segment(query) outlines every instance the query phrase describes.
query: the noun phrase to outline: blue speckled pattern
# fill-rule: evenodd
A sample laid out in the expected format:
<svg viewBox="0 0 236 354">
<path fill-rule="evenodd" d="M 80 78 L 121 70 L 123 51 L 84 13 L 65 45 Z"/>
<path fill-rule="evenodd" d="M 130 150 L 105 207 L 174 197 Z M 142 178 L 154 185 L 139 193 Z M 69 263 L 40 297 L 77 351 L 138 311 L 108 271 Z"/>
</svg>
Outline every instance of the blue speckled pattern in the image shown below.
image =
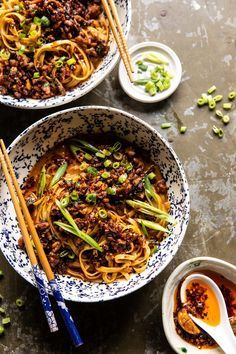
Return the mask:
<svg viewBox="0 0 236 354">
<path fill-rule="evenodd" d="M 115 66 L 119 58 L 119 52 L 116 45 L 115 41 L 112 34 L 110 44 L 110 48 L 109 52 L 103 60 L 89 79 L 80 85 L 76 88 L 72 90 L 67 92 L 65 96 L 57 96 L 47 99 L 37 100 L 28 98 L 28 99 L 23 98 L 17 99 L 11 96 L 7 95 L 0 95 L 0 103 L 17 108 L 32 109 L 41 109 L 50 108 L 62 105 L 70 102 L 79 98 L 83 96 L 89 92 L 94 88 L 110 73 Z M 131 0 L 115 0 L 116 7 L 123 30 L 125 37 L 127 38 L 129 32 L 131 21 Z"/>
<path fill-rule="evenodd" d="M 143 273 L 131 276 L 130 280 L 117 282 L 108 285 L 85 282 L 66 275 L 58 277 L 58 283 L 65 299 L 84 302 L 94 302 L 117 298 L 134 291 L 146 284 L 157 276 L 167 265 L 171 261 L 178 249 L 183 239 L 189 219 L 189 191 L 188 186 L 183 168 L 177 156 L 166 140 L 155 130 L 142 120 L 128 113 L 109 107 L 88 106 L 75 108 L 59 112 L 46 117 L 37 122 L 20 134 L 18 138 L 9 146 L 10 157 L 21 184 L 29 171 L 40 157 L 56 143 L 79 133 L 103 133 L 111 131 L 119 136 L 137 144 L 149 153 L 152 159 L 160 168 L 162 174 L 169 188 L 169 200 L 171 204 L 171 215 L 178 220 L 177 224 L 171 227 L 172 234 L 162 242 L 157 252 L 151 257 L 147 268 Z M 18 241 L 20 234 L 16 221 L 12 203 L 3 177 L 1 175 L 0 202 L 0 218 L 1 230 L 0 247 L 6 258 L 16 271 L 28 281 L 35 284 L 27 254 L 18 247 Z"/>
</svg>

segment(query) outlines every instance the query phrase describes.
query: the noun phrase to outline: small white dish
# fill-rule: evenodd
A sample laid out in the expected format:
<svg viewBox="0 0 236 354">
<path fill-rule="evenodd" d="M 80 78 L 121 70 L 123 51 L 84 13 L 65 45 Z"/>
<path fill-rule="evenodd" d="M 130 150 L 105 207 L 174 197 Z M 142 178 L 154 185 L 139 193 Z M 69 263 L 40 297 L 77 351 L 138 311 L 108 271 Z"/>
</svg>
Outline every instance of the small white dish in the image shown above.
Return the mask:
<svg viewBox="0 0 236 354">
<path fill-rule="evenodd" d="M 161 101 L 165 99 L 171 95 L 177 88 L 181 80 L 182 72 L 182 68 L 181 63 L 176 53 L 169 47 L 161 43 L 155 42 L 144 42 L 131 47 L 129 50 L 133 64 L 134 64 L 135 72 L 133 75 L 134 80 L 140 79 L 141 73 L 140 76 L 137 72 L 135 63 L 139 60 L 142 60 L 143 53 L 149 52 L 153 52 L 159 55 L 168 61 L 167 70 L 174 76 L 171 80 L 171 84 L 170 88 L 166 90 L 161 92 L 157 92 L 154 96 L 150 96 L 147 92 L 145 92 L 144 86 L 136 85 L 133 83 L 131 83 L 127 74 L 123 61 L 120 62 L 119 69 L 119 80 L 122 87 L 126 94 L 132 98 L 140 102 L 147 103 L 153 103 Z M 149 63 L 148 65 L 153 68 L 157 65 Z"/>
<path fill-rule="evenodd" d="M 174 295 L 177 288 L 181 280 L 185 277 L 190 273 L 195 272 L 200 272 L 204 270 L 208 270 L 213 271 L 236 283 L 236 266 L 220 259 L 209 257 L 196 257 L 188 260 L 180 264 L 171 274 L 167 281 L 163 292 L 162 301 L 162 318 L 164 330 L 167 339 L 169 343 L 175 352 L 179 354 L 187 353 L 188 354 L 222 354 L 224 353 L 221 348 L 217 347 L 210 349 L 200 349 L 183 340 L 176 332 L 174 320 L 173 316 L 174 308 Z"/>
</svg>

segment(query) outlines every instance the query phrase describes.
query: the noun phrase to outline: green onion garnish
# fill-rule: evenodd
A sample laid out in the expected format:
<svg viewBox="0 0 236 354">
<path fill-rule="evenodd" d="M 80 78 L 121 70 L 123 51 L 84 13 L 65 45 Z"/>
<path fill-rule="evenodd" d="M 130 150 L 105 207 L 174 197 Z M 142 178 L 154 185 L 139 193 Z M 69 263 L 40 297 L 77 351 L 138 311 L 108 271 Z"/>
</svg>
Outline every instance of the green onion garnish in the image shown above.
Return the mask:
<svg viewBox="0 0 236 354">
<path fill-rule="evenodd" d="M 56 204 L 60 210 L 62 214 L 69 223 L 70 225 L 65 224 L 61 222 L 54 222 L 56 225 L 60 227 L 66 231 L 71 233 L 79 237 L 87 243 L 98 250 L 102 252 L 103 250 L 99 245 L 93 238 L 82 231 L 80 230 L 72 217 L 68 211 L 68 210 L 62 207 L 60 202 L 57 200 L 56 199 Z"/>
<path fill-rule="evenodd" d="M 67 256 L 69 252 L 68 250 L 62 250 L 64 251 L 60 252 L 60 255 L 59 253 L 60 258 L 63 258 Z"/>
<path fill-rule="evenodd" d="M 69 253 L 68 256 L 69 259 L 73 260 L 75 258 L 75 254 L 73 253 Z"/>
<path fill-rule="evenodd" d="M 79 195 L 77 191 L 73 191 L 70 195 L 71 200 L 73 201 L 77 201 L 79 199 Z"/>
<path fill-rule="evenodd" d="M 87 168 L 87 173 L 92 174 L 90 175 L 96 176 L 98 174 L 98 170 L 94 167 L 90 166 Z"/>
<path fill-rule="evenodd" d="M 116 152 L 121 149 L 122 145 L 120 142 L 116 142 L 111 149 L 112 152 Z"/>
<path fill-rule="evenodd" d="M 33 20 L 34 24 L 39 25 L 41 25 L 41 19 L 38 17 L 34 17 Z"/>
<path fill-rule="evenodd" d="M 1 324 L 0 326 L 0 335 L 3 335 L 4 333 L 4 328 Z"/>
<path fill-rule="evenodd" d="M 114 158 L 119 161 L 121 161 L 123 158 L 123 154 L 119 152 L 117 152 L 113 154 Z"/>
<path fill-rule="evenodd" d="M 67 60 L 67 64 L 70 66 L 76 63 L 76 59 L 73 57 L 74 58 L 69 58 L 71 59 Z"/>
<path fill-rule="evenodd" d="M 221 95 L 217 95 L 213 97 L 213 100 L 216 102 L 220 102 L 223 98 L 223 96 Z"/>
<path fill-rule="evenodd" d="M 21 55 L 25 52 L 26 47 L 23 45 L 22 44 L 19 50 L 18 49 L 18 54 Z"/>
<path fill-rule="evenodd" d="M 41 24 L 46 27 L 50 26 L 50 19 L 49 21 L 48 17 L 44 16 L 42 16 L 41 20 Z"/>
<path fill-rule="evenodd" d="M 51 187 L 52 187 L 59 182 L 59 181 L 63 176 L 65 173 L 68 166 L 67 162 L 66 162 L 59 167 L 51 181 L 50 186 Z"/>
<path fill-rule="evenodd" d="M 11 321 L 10 317 L 6 317 L 2 319 L 2 325 L 4 325 L 5 326 L 10 324 L 11 322 Z"/>
<path fill-rule="evenodd" d="M 148 61 L 156 64 L 168 64 L 168 61 L 163 57 L 153 52 L 149 52 L 151 53 L 145 53 L 143 54 L 143 58 Z"/>
<path fill-rule="evenodd" d="M 124 175 L 123 173 L 120 177 L 119 175 L 118 181 L 120 184 L 121 182 L 121 184 L 125 182 L 128 176 L 125 172 Z"/>
<path fill-rule="evenodd" d="M 83 140 L 79 139 L 73 139 L 74 142 L 75 140 L 75 142 L 80 144 L 83 148 L 88 150 L 94 153 L 99 152 L 99 150 L 97 148 Z"/>
<path fill-rule="evenodd" d="M 34 80 L 35 79 L 40 77 L 40 73 L 39 72 L 35 72 L 33 75 Z"/>
<path fill-rule="evenodd" d="M 105 179 L 109 178 L 110 177 L 110 173 L 109 172 L 106 172 L 102 173 L 101 177 Z"/>
<path fill-rule="evenodd" d="M 104 163 L 104 167 L 107 167 L 105 168 L 109 167 L 112 163 L 112 161 L 110 160 L 105 160 Z"/>
<path fill-rule="evenodd" d="M 232 103 L 224 103 L 223 105 L 223 109 L 226 110 L 230 110 L 232 107 Z"/>
<path fill-rule="evenodd" d="M 85 153 L 84 158 L 85 156 L 85 159 L 89 161 L 92 160 L 92 155 L 88 154 L 90 153 Z"/>
<path fill-rule="evenodd" d="M 104 157 L 105 159 L 105 154 L 103 154 L 103 153 L 98 151 L 98 152 L 95 153 L 96 156 L 103 159 Z"/>
<path fill-rule="evenodd" d="M 139 219 L 136 220 L 141 224 L 142 224 L 146 227 L 157 231 L 162 231 L 167 233 L 170 234 L 170 231 L 157 223 L 149 220 Z"/>
<path fill-rule="evenodd" d="M 2 307 L 0 307 L 0 313 L 1 315 L 5 315 L 6 312 L 4 308 Z"/>
<path fill-rule="evenodd" d="M 81 171 L 83 171 L 88 168 L 88 164 L 86 162 L 82 162 L 79 168 L 80 168 Z"/>
<path fill-rule="evenodd" d="M 183 134 L 187 131 L 187 127 L 185 126 L 181 126 L 179 130 L 181 134 Z"/>
<path fill-rule="evenodd" d="M 112 167 L 116 169 L 120 167 L 120 163 L 118 162 L 114 162 L 116 163 L 113 163 Z"/>
<path fill-rule="evenodd" d="M 233 91 L 228 94 L 228 99 L 231 100 L 235 99 L 236 97 L 236 91 Z"/>
<path fill-rule="evenodd" d="M 106 219 L 107 217 L 107 213 L 105 209 L 100 209 L 98 212 L 99 217 L 103 219 Z"/>
<path fill-rule="evenodd" d="M 222 122 L 225 124 L 228 124 L 230 121 L 230 117 L 228 115 L 224 115 L 222 118 Z"/>
<path fill-rule="evenodd" d="M 211 94 L 216 91 L 216 86 L 214 85 L 212 86 L 207 90 L 208 94 Z"/>
<path fill-rule="evenodd" d="M 132 163 L 129 163 L 125 165 L 125 167 L 128 173 L 129 172 L 133 169 L 133 167 Z"/>
<path fill-rule="evenodd" d="M 161 126 L 162 129 L 167 129 L 171 127 L 171 123 L 162 123 Z"/>
<path fill-rule="evenodd" d="M 108 195 L 116 195 L 116 188 L 114 187 L 108 187 L 106 191 Z"/>
<path fill-rule="evenodd" d="M 209 109 L 213 110 L 211 109 L 214 109 L 216 106 L 216 101 L 214 99 L 211 99 L 211 101 L 210 99 L 208 103 Z"/>
<path fill-rule="evenodd" d="M 153 172 L 152 172 L 147 175 L 150 180 L 153 180 L 156 176 L 157 175 Z"/>
<path fill-rule="evenodd" d="M 5 49 L 1 49 L 0 52 L 0 58 L 4 60 L 8 60 L 9 59 L 11 54 L 10 53 L 9 51 Z"/>
<path fill-rule="evenodd" d="M 91 204 L 95 204 L 96 202 L 96 193 L 89 193 L 91 194 L 87 194 L 86 199 L 87 202 Z"/>
<path fill-rule="evenodd" d="M 154 246 L 151 250 L 150 254 L 151 256 L 157 252 L 158 251 L 158 247 L 159 246 L 155 245 Z"/>
<path fill-rule="evenodd" d="M 25 299 L 24 299 L 21 297 L 17 299 L 16 300 L 15 302 L 18 308 L 22 308 L 25 304 Z"/>
<path fill-rule="evenodd" d="M 38 195 L 40 197 L 42 197 L 43 194 L 46 186 L 46 173 L 45 164 L 42 168 L 39 179 Z"/>
<path fill-rule="evenodd" d="M 63 200 L 62 198 L 60 202 L 63 208 L 65 208 L 69 205 L 70 201 L 70 198 L 71 197 L 67 196 L 63 198 Z"/>
<path fill-rule="evenodd" d="M 199 98 L 197 101 L 198 106 L 202 106 L 206 104 L 207 102 L 208 104 L 208 100 L 207 100 L 203 98 Z"/>
<path fill-rule="evenodd" d="M 220 110 L 216 110 L 215 113 L 217 117 L 223 118 L 223 114 Z"/>
</svg>

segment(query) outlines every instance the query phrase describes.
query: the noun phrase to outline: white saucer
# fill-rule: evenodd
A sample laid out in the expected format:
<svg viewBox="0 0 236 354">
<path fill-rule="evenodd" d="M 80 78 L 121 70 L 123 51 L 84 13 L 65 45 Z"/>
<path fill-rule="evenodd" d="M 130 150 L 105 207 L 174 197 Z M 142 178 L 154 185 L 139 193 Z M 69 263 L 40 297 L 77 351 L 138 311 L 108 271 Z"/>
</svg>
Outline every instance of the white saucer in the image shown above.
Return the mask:
<svg viewBox="0 0 236 354">
<path fill-rule="evenodd" d="M 181 62 L 176 54 L 172 49 L 165 45 L 161 43 L 155 42 L 144 42 L 131 47 L 129 50 L 134 66 L 137 61 L 138 60 L 142 59 L 142 55 L 146 52 L 154 52 L 160 55 L 166 59 L 169 63 L 166 69 L 171 72 L 174 76 L 171 80 L 171 84 L 170 88 L 166 90 L 161 92 L 157 92 L 154 96 L 151 96 L 145 91 L 143 86 L 136 85 L 130 82 L 124 66 L 123 61 L 120 62 L 119 69 L 119 80 L 122 87 L 126 94 L 132 98 L 138 101 L 146 103 L 152 103 L 161 101 L 165 99 L 171 95 L 177 88 L 181 80 L 182 70 Z M 137 79 L 135 72 L 133 75 L 134 79 Z"/>
</svg>

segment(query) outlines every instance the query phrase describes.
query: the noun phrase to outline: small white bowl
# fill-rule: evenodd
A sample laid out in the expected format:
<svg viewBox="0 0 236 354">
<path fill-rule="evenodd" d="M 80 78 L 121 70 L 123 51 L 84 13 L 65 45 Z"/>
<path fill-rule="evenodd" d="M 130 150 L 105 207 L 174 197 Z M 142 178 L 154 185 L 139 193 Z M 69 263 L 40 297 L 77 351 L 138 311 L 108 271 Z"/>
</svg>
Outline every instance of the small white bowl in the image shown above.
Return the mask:
<svg viewBox="0 0 236 354">
<path fill-rule="evenodd" d="M 175 327 L 173 315 L 174 309 L 174 297 L 175 291 L 181 280 L 189 273 L 194 271 L 209 270 L 216 272 L 235 283 L 236 283 L 236 266 L 230 263 L 224 261 L 220 259 L 209 257 L 196 257 L 188 260 L 182 263 L 174 270 L 170 276 L 167 281 L 163 292 L 162 303 L 162 318 L 165 334 L 169 343 L 175 352 L 179 354 L 187 353 L 188 354 L 223 354 L 223 351 L 218 347 L 211 349 L 199 349 L 185 341 L 177 334 Z"/>
<path fill-rule="evenodd" d="M 155 42 L 144 42 L 131 47 L 129 50 L 134 67 L 137 60 L 142 60 L 142 55 L 146 52 L 154 52 L 160 55 L 166 59 L 169 63 L 167 68 L 174 76 L 171 80 L 171 84 L 170 88 L 166 90 L 161 92 L 157 92 L 154 96 L 150 96 L 146 91 L 145 93 L 144 87 L 130 82 L 129 78 L 126 71 L 123 61 L 120 62 L 119 69 L 119 80 L 122 87 L 126 94 L 132 98 L 138 101 L 145 103 L 153 103 L 161 101 L 165 99 L 171 95 L 177 88 L 181 80 L 182 72 L 182 68 L 181 63 L 176 53 L 169 47 L 161 43 Z M 133 76 L 135 80 L 138 79 L 138 74 L 134 72 Z"/>
</svg>

